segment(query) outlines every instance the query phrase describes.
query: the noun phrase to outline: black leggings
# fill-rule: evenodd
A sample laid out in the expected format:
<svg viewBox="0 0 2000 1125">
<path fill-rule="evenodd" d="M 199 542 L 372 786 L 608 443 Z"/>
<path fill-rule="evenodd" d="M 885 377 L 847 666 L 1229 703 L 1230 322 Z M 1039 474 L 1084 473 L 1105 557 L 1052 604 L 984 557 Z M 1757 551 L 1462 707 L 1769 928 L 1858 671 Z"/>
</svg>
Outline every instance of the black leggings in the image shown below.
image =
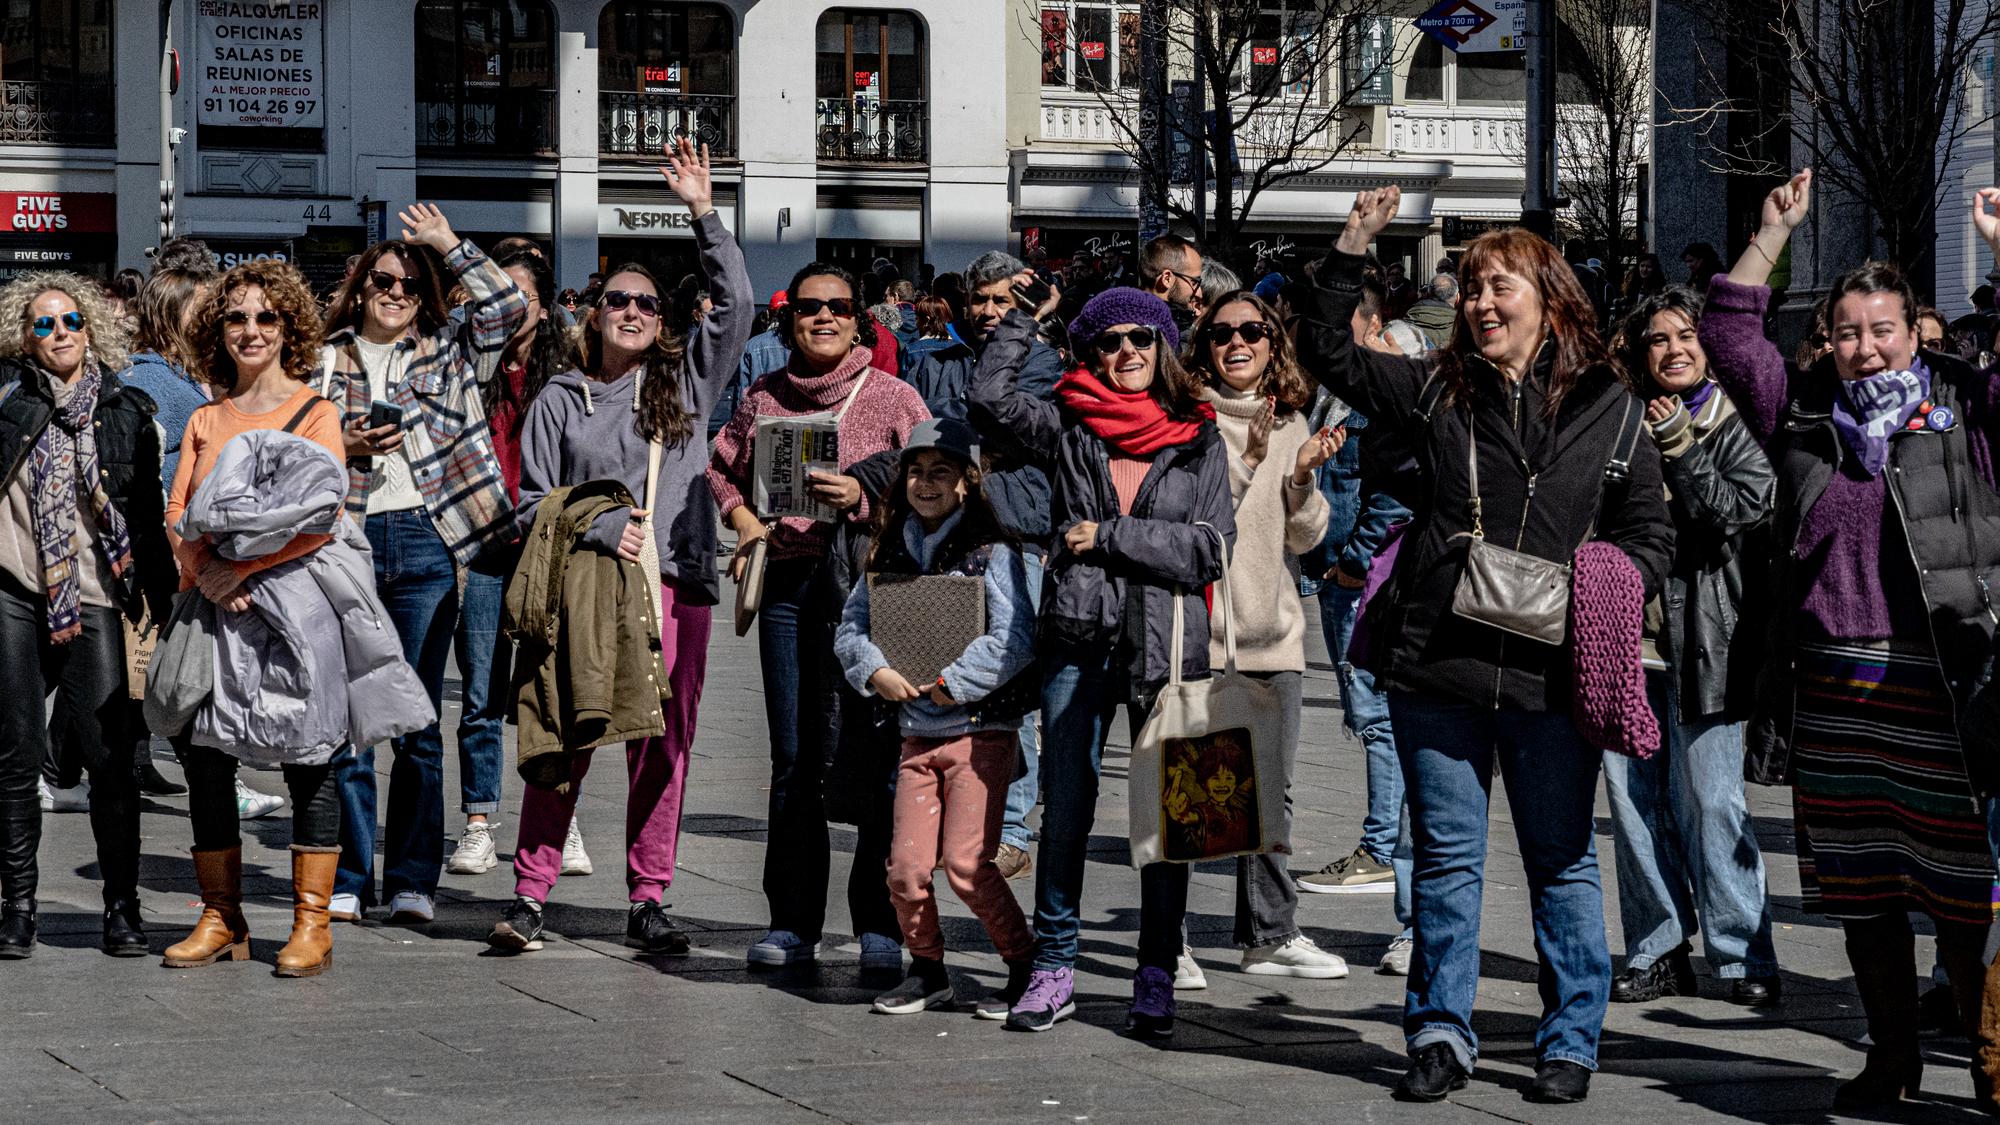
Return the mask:
<svg viewBox="0 0 2000 1125">
<path fill-rule="evenodd" d="M 185 771 L 195 849 L 202 850 L 226 849 L 240 845 L 240 821 L 235 788 L 238 760 L 218 749 L 192 745 L 183 737 L 174 740 L 175 749 Z M 331 783 L 331 764 L 319 765 L 286 765 L 281 767 L 293 808 L 293 844 L 302 846 L 338 847 L 340 812 L 337 786 Z"/>
</svg>

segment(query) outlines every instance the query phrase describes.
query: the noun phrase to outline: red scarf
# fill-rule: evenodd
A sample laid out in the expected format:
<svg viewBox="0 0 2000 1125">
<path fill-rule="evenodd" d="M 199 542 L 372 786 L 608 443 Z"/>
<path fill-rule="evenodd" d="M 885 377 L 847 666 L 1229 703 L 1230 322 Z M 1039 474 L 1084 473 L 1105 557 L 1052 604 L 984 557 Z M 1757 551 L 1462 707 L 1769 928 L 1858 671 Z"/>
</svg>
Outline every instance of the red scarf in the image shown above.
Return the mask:
<svg viewBox="0 0 2000 1125">
<path fill-rule="evenodd" d="M 1148 391 L 1127 391 L 1111 386 L 1080 366 L 1059 379 L 1055 389 L 1062 404 L 1075 413 L 1085 427 L 1116 450 L 1129 456 L 1145 457 L 1195 439 L 1204 419 L 1211 420 L 1216 416 L 1209 403 L 1198 404 L 1196 421 L 1175 421 Z"/>
</svg>

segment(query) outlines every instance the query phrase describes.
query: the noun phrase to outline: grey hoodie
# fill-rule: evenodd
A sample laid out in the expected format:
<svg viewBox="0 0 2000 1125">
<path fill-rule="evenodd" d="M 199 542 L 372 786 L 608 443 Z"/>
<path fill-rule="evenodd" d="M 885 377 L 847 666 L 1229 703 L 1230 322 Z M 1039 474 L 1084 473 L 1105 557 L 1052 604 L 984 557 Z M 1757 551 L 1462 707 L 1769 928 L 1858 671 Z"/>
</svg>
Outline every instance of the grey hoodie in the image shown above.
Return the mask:
<svg viewBox="0 0 2000 1125">
<path fill-rule="evenodd" d="M 707 604 L 718 603 L 716 504 L 705 477 L 709 456 L 704 426 L 724 385 L 734 376 L 756 312 L 741 249 L 712 211 L 692 226 L 714 306 L 691 338 L 680 396 L 693 421 L 693 435 L 679 446 L 664 446 L 657 481 L 654 519 L 662 576 L 704 592 Z M 521 437 L 521 476 L 517 517 L 522 535 L 531 532 L 537 504 L 554 488 L 603 479 L 620 481 L 644 503 L 648 443 L 635 429 L 633 402 L 636 371 L 611 382 L 593 382 L 576 370 L 555 376 L 527 409 Z M 631 509 L 620 509 L 599 518 L 583 541 L 607 553 L 614 552 Z"/>
</svg>

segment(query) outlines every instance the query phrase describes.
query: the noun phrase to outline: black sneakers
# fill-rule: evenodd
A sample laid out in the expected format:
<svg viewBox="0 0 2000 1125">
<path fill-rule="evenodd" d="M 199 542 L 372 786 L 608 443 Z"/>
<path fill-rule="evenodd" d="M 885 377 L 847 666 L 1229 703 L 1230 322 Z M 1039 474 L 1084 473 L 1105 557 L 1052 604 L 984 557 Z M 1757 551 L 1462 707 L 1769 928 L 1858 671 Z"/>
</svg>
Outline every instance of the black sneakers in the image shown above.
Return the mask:
<svg viewBox="0 0 2000 1125">
<path fill-rule="evenodd" d="M 149 951 L 140 916 L 139 905 L 135 900 L 121 899 L 108 905 L 103 918 L 102 950 L 108 955 L 122 957 L 145 956 Z"/>
<path fill-rule="evenodd" d="M 537 906 L 524 899 L 516 898 L 488 936 L 488 944 L 497 949 L 512 952 L 538 951 L 543 947 L 543 912 Z"/>
<path fill-rule="evenodd" d="M 1780 978 L 1775 976 L 1751 978 L 1739 978 L 1732 983 L 1730 1002 L 1743 1006 L 1755 1008 L 1774 1006 L 1782 1001 L 1782 987 Z"/>
<path fill-rule="evenodd" d="M 1667 996 L 1698 996 L 1697 979 L 1690 961 L 1690 947 L 1684 942 L 1648 968 L 1629 969 L 1613 980 L 1610 1000 L 1619 1003 L 1639 1003 L 1648 1002 Z"/>
<path fill-rule="evenodd" d="M 1448 1093 L 1465 1088 L 1468 1082 L 1468 1072 L 1460 1063 L 1448 1044 L 1434 1041 L 1418 1049 L 1413 1057 L 1412 1064 L 1393 1092 L 1395 1100 L 1410 1102 L 1435 1102 L 1444 1099 Z"/>
<path fill-rule="evenodd" d="M 652 955 L 683 956 L 689 953 L 691 943 L 687 935 L 674 924 L 660 903 L 646 902 L 635 905 L 629 916 L 625 945 Z"/>
<path fill-rule="evenodd" d="M 1566 1060 L 1544 1060 L 1538 1064 L 1534 1081 L 1524 1096 L 1527 1101 L 1546 1104 L 1561 1104 L 1585 1101 L 1592 1072 L 1582 1065 Z"/>
</svg>

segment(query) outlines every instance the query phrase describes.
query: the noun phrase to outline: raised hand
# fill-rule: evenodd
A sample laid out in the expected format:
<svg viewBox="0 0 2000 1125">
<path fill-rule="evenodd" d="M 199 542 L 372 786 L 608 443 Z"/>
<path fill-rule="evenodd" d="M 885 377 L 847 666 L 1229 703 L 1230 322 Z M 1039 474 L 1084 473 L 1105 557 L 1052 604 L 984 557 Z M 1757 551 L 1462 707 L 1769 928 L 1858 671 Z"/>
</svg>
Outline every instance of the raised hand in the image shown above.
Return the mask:
<svg viewBox="0 0 2000 1125">
<path fill-rule="evenodd" d="M 1345 442 L 1347 433 L 1344 426 L 1330 429 L 1325 427 L 1302 443 L 1295 461 L 1293 479 L 1296 485 L 1302 487 L 1310 482 L 1313 474 L 1336 455 Z"/>
<path fill-rule="evenodd" d="M 1990 248 L 1996 248 L 1996 252 L 2000 252 L 2000 213 L 1996 213 L 1996 208 L 2000 208 L 2000 187 L 1989 187 L 1977 190 L 1972 202 L 1972 217 L 1975 228 Z"/>
<path fill-rule="evenodd" d="M 1759 229 L 1731 269 L 1728 277 L 1731 282 L 1742 285 L 1760 286 L 1766 284 L 1793 232 L 1803 221 L 1809 209 L 1812 171 L 1807 167 L 1785 183 L 1768 193 L 1761 208 Z"/>
<path fill-rule="evenodd" d="M 667 164 L 659 168 L 675 195 L 685 203 L 694 217 L 699 218 L 712 209 L 713 188 L 708 148 L 704 144 L 698 151 L 689 138 L 682 136 L 666 149 Z"/>
<path fill-rule="evenodd" d="M 1808 167 L 1766 195 L 1761 210 L 1761 225 L 1768 228 L 1780 228 L 1788 233 L 1800 225 L 1809 210 L 1812 170 Z"/>
<path fill-rule="evenodd" d="M 414 203 L 409 208 L 399 212 L 398 219 L 403 226 L 402 237 L 404 241 L 427 245 L 441 253 L 448 252 L 458 245 L 459 239 L 440 209 L 424 203 Z"/>
<path fill-rule="evenodd" d="M 1383 188 L 1367 190 L 1358 193 L 1337 244 L 1341 251 L 1354 255 L 1364 254 L 1377 235 L 1396 217 L 1400 206 L 1400 187 L 1393 184 Z"/>
<path fill-rule="evenodd" d="M 1263 407 L 1251 421 L 1247 433 L 1245 448 L 1241 458 L 1245 465 L 1253 471 L 1261 464 L 1268 452 L 1269 436 L 1276 423 L 1275 396 L 1266 396 Z"/>
</svg>

